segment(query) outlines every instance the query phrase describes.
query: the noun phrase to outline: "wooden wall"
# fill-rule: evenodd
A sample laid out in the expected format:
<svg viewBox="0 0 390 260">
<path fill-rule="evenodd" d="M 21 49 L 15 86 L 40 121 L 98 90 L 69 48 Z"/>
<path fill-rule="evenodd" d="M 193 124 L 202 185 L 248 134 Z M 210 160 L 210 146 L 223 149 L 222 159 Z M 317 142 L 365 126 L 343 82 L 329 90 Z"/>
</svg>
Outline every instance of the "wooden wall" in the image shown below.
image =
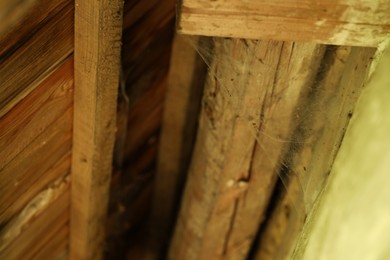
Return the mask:
<svg viewBox="0 0 390 260">
<path fill-rule="evenodd" d="M 0 259 L 61 259 L 67 256 L 69 228 L 69 193 L 72 139 L 73 105 L 73 30 L 74 10 L 73 1 L 67 0 L 50 1 L 46 0 L 32 1 L 19 20 L 12 22 L 12 28 L 0 31 L 0 180 Z M 10 15 L 23 9 L 17 5 L 9 9 Z"/>
</svg>

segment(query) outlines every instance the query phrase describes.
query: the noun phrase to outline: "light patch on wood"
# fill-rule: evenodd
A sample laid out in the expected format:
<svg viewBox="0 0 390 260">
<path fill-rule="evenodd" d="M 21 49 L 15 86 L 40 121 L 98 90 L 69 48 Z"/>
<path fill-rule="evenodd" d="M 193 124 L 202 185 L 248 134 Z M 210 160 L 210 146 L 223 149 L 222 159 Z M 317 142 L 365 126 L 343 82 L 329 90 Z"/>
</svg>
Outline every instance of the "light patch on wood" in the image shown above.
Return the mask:
<svg viewBox="0 0 390 260">
<path fill-rule="evenodd" d="M 1 230 L 0 235 L 0 252 L 4 250 L 15 238 L 22 234 L 22 232 L 26 225 L 33 219 L 47 209 L 50 204 L 54 201 L 68 189 L 70 185 L 70 176 L 66 175 L 59 178 L 46 189 L 41 192 L 29 202 L 22 212 L 15 217 Z"/>
<path fill-rule="evenodd" d="M 380 11 L 383 10 L 386 5 L 389 5 L 389 1 L 385 0 L 378 1 L 366 0 L 349 0 L 345 3 L 349 6 L 340 16 L 340 20 L 346 22 L 337 26 L 334 30 L 333 34 L 330 39 L 331 44 L 341 45 L 345 44 L 350 39 L 362 42 L 358 45 L 377 46 L 380 42 L 377 37 L 377 32 L 371 28 L 373 26 L 361 26 L 362 23 L 371 24 L 375 24 L 376 21 L 378 24 L 385 23 L 390 23 L 390 13 L 386 14 Z M 367 15 L 367 12 L 377 14 L 374 21 L 372 16 Z M 380 40 L 384 40 L 382 36 Z M 390 29 L 388 33 L 390 36 Z"/>
</svg>

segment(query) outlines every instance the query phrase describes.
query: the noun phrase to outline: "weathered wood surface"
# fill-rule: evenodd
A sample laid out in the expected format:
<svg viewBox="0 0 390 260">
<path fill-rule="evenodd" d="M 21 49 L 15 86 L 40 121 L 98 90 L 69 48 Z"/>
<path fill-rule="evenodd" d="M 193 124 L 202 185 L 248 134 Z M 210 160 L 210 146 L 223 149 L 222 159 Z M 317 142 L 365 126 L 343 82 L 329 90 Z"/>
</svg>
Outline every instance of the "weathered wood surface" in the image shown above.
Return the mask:
<svg viewBox="0 0 390 260">
<path fill-rule="evenodd" d="M 390 34 L 390 0 L 325 0 L 321 1 L 305 0 L 277 0 L 273 1 L 257 0 L 232 0 L 228 1 L 222 0 L 209 1 L 205 0 L 182 0 L 178 8 L 178 30 L 184 34 L 215 36 L 242 38 L 293 41 L 305 41 L 329 44 L 360 46 L 376 46 Z"/>
<path fill-rule="evenodd" d="M 295 134 L 296 144 L 292 144 L 286 159 L 287 169 L 284 176 L 284 183 L 286 190 L 282 189 L 281 193 L 277 195 L 278 201 L 265 224 L 263 232 L 260 236 L 258 247 L 254 259 L 289 259 L 299 234 L 306 219 L 306 214 L 312 207 L 318 195 L 323 188 L 332 166 L 335 157 L 337 153 L 356 102 L 367 78 L 370 63 L 375 52 L 374 48 L 344 47 L 338 47 L 330 46 L 327 50 L 323 60 L 319 74 L 311 92 L 301 102 L 302 106 L 298 113 L 300 119 L 298 129 Z"/>
<path fill-rule="evenodd" d="M 70 166 L 70 153 L 72 145 L 72 128 L 73 78 L 73 59 L 69 59 L 44 81 L 31 93 L 4 116 L 0 120 L 0 194 L 0 224 L 4 225 L 23 209 L 41 190 L 68 171 Z"/>
<path fill-rule="evenodd" d="M 276 179 L 281 166 L 281 159 L 294 129 L 295 111 L 300 96 L 307 93 L 317 71 L 323 52 L 323 48 L 314 44 L 303 44 L 269 41 L 256 41 L 221 39 L 215 39 L 215 59 L 211 66 L 212 73 L 208 78 L 203 99 L 198 134 L 178 220 L 169 254 L 169 259 L 245 259 L 264 215 Z"/>
<path fill-rule="evenodd" d="M 116 105 L 119 82 L 122 23 L 123 2 L 118 0 L 112 1 L 105 0 L 101 1 L 75 1 L 75 81 L 73 146 L 72 165 L 72 179 L 70 253 L 70 259 L 101 259 L 104 237 L 104 229 L 111 177 L 116 118 Z"/>
<path fill-rule="evenodd" d="M 0 61 L 1 89 L 0 94 L 0 118 L 6 113 L 22 99 L 28 95 L 38 84 L 52 73 L 73 51 L 73 3 L 68 3 L 62 9 L 58 8 L 55 9 L 56 14 L 47 17 L 47 22 L 43 23 L 43 27 L 36 26 L 37 31 L 32 34 L 28 35 L 29 31 L 26 31 L 24 36 L 19 39 L 11 48 L 8 43 L 2 41 L 0 46 L 4 48 L 6 52 L 1 52 Z"/>
<path fill-rule="evenodd" d="M 202 94 L 207 69 L 206 65 L 190 42 L 188 38 L 184 38 L 180 35 L 176 35 L 174 40 L 164 108 L 164 114 L 160 139 L 159 153 L 155 181 L 154 197 L 152 203 L 151 216 L 149 225 L 149 233 L 157 255 L 162 253 L 161 249 L 166 246 L 171 234 L 174 222 L 192 153 L 196 132 Z M 195 45 L 200 40 L 197 36 L 191 39 Z"/>
</svg>

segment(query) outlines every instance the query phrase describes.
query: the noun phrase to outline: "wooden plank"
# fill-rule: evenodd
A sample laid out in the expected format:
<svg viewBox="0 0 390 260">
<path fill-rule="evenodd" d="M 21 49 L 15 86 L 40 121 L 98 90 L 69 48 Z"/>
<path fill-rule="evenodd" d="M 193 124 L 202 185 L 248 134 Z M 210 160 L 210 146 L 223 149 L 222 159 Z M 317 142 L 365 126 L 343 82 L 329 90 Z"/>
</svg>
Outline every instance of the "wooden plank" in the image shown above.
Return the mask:
<svg viewBox="0 0 390 260">
<path fill-rule="evenodd" d="M 33 1 L 21 1 L 25 4 L 33 4 L 27 8 L 22 10 L 17 6 L 11 7 L 16 13 L 21 14 L 20 18 L 16 19 L 14 26 L 5 28 L 6 26 L 6 22 L 0 18 L 2 22 L 0 26 L 4 26 L 5 30 L 2 35 L 0 28 L 0 56 L 2 60 L 4 54 L 8 53 L 8 57 L 10 52 L 15 51 L 31 38 L 35 32 L 41 29 L 45 26 L 47 26 L 53 17 L 59 17 L 63 8 L 67 5 L 71 4 L 71 0 L 59 0 L 55 1 L 47 0 L 35 0 Z M 14 4 L 20 4 L 20 1 L 6 0 L 5 2 L 11 2 Z M 0 7 L 1 12 L 7 9 Z M 4 0 L 0 1 L 4 2 Z"/>
<path fill-rule="evenodd" d="M 280 140 L 288 140 L 294 129 L 295 109 L 301 95 L 309 91 L 310 82 L 314 79 L 324 49 L 314 44 L 303 44 L 269 41 L 259 41 L 216 39 L 214 61 L 211 66 L 212 73 L 206 84 L 196 144 L 190 168 L 180 213 L 169 254 L 169 259 L 245 259 L 264 213 L 270 193 L 280 167 L 280 159 L 288 143 Z M 252 165 L 254 155 L 258 162 Z"/>
<path fill-rule="evenodd" d="M 112 166 L 112 157 L 115 133 L 117 92 L 119 84 L 120 58 L 123 1 L 110 1 L 106 0 L 100 1 L 85 1 L 77 0 L 75 11 L 75 89 L 74 112 L 74 130 L 72 168 L 71 226 L 70 259 L 100 259 L 104 240 L 104 227 L 109 193 L 109 189 Z"/>
<path fill-rule="evenodd" d="M 265 39 L 291 41 L 305 41 L 328 44 L 360 46 L 376 46 L 390 34 L 390 2 L 386 0 L 324 0 L 320 1 L 308 0 L 276 0 L 272 1 L 258 0 L 232 0 L 228 1 L 222 0 L 209 1 L 205 0 L 183 0 L 178 9 L 178 29 L 181 33 L 197 35 L 217 36 L 256 39 Z"/>
<path fill-rule="evenodd" d="M 0 74 L 2 78 L 0 97 L 0 117 L 4 116 L 8 111 L 31 92 L 42 81 L 53 71 L 70 55 L 73 50 L 73 4 L 69 4 L 56 16 L 52 17 L 45 27 L 41 28 L 26 41 L 15 51 L 11 49 L 0 57 Z"/>
<path fill-rule="evenodd" d="M 298 115 L 301 119 L 299 123 L 299 130 L 295 135 L 296 140 L 302 145 L 293 145 L 286 157 L 291 159 L 286 160 L 287 170 L 285 174 L 290 177 L 283 179 L 287 190 L 282 192 L 274 209 L 271 213 L 259 240 L 258 249 L 254 259 L 290 259 L 291 254 L 298 236 L 306 219 L 306 214 L 312 207 L 318 195 L 324 186 L 341 143 L 356 102 L 367 78 L 370 63 L 375 52 L 374 48 L 328 47 L 318 79 L 310 95 L 303 99 L 302 106 Z M 326 107 L 326 112 L 322 109 Z"/>
<path fill-rule="evenodd" d="M 191 156 L 195 138 L 201 98 L 207 69 L 206 65 L 188 39 L 176 34 L 173 45 L 170 70 L 168 78 L 168 86 L 165 101 L 162 131 L 160 139 L 159 153 L 155 183 L 154 197 L 151 212 L 151 217 L 149 227 L 153 242 L 157 248 L 155 253 L 160 254 L 161 248 L 169 238 L 176 213 L 178 209 L 177 205 L 182 191 Z M 196 37 L 191 39 L 196 45 L 199 39 Z"/>
<path fill-rule="evenodd" d="M 26 160 L 38 160 L 38 165 L 42 165 L 42 169 L 38 168 L 37 164 L 31 165 L 31 170 L 24 167 L 29 167 L 29 165 L 23 161 L 20 167 L 14 167 L 4 172 L 7 174 L 13 173 L 17 176 L 8 177 L 8 179 L 2 178 L 5 184 L 1 187 L 3 192 L 1 200 L 1 210 L 0 221 L 1 225 L 4 225 L 20 212 L 35 196 L 56 179 L 70 172 L 70 167 L 71 157 L 69 152 L 71 148 L 71 138 L 68 138 L 66 143 L 61 142 L 57 143 L 53 146 L 51 151 L 54 155 L 51 157 L 41 156 L 48 151 L 46 150 L 32 150 L 36 153 L 35 157 L 27 157 Z M 42 159 L 36 159 L 39 155 L 50 162 L 48 163 L 42 162 Z M 57 146 L 62 144 L 66 148 L 65 152 L 60 146 Z M 15 170 L 23 169 L 20 174 L 18 171 L 11 171 L 17 169 Z M 55 135 L 58 139 L 62 139 L 60 135 Z M 62 159 L 60 156 L 61 154 L 66 154 Z M 52 142 L 48 142 L 49 146 Z M 32 170 L 37 169 L 36 172 Z M 37 173 L 35 175 L 30 173 Z"/>
<path fill-rule="evenodd" d="M 54 191 L 47 190 L 42 198 L 38 199 L 42 202 L 37 204 L 40 212 L 29 221 L 26 226 L 23 227 L 23 234 L 18 236 L 8 245 L 2 243 L 2 250 L 0 250 L 0 258 L 12 260 L 15 259 L 31 259 L 33 255 L 40 251 L 41 249 L 54 234 L 69 221 L 69 178 L 64 183 L 60 183 L 55 189 L 60 189 L 60 191 Z M 60 194 L 53 195 L 57 192 Z M 48 197 L 46 201 L 44 197 Z M 5 238 L 2 235 L 2 240 Z M 31 208 L 35 211 L 34 207 Z M 39 208 L 41 205 L 43 208 Z"/>
<path fill-rule="evenodd" d="M 22 151 L 39 135 L 70 108 L 72 104 L 73 94 L 73 59 L 69 59 L 65 63 L 48 78 L 44 81 L 30 94 L 0 120 L 0 147 L 3 147 L 0 151 L 0 170 L 4 169 L 4 167 Z"/>
<path fill-rule="evenodd" d="M 65 225 L 56 232 L 53 237 L 52 236 L 48 242 L 41 248 L 41 250 L 31 258 L 32 260 L 51 259 L 58 260 L 58 258 L 62 256 L 63 252 L 67 250 L 69 239 L 69 225 L 68 223 Z"/>
<path fill-rule="evenodd" d="M 11 219 L 13 215 L 20 211 L 33 197 L 65 170 L 70 167 L 69 155 L 71 150 L 72 142 L 72 124 L 73 112 L 72 108 L 73 94 L 73 58 L 64 63 L 54 73 L 3 117 L 0 120 L 0 160 L 0 223 L 4 224 Z M 60 160 L 63 164 L 64 169 L 58 172 L 52 169 Z M 63 161 L 67 155 L 68 160 Z"/>
</svg>

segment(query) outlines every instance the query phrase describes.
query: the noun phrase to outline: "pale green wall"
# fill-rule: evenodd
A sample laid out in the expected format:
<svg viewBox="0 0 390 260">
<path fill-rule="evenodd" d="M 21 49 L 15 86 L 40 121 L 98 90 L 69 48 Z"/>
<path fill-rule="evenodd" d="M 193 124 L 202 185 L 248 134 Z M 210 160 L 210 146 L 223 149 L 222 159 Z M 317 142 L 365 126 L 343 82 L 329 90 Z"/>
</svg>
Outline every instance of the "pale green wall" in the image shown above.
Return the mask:
<svg viewBox="0 0 390 260">
<path fill-rule="evenodd" d="M 369 260 L 390 259 L 390 48 L 388 47 L 377 61 L 377 66 L 360 98 L 336 160 L 327 186 L 316 206 L 308 218 L 308 222 L 304 228 L 303 234 L 299 242 L 293 259 L 322 260 Z"/>
</svg>

